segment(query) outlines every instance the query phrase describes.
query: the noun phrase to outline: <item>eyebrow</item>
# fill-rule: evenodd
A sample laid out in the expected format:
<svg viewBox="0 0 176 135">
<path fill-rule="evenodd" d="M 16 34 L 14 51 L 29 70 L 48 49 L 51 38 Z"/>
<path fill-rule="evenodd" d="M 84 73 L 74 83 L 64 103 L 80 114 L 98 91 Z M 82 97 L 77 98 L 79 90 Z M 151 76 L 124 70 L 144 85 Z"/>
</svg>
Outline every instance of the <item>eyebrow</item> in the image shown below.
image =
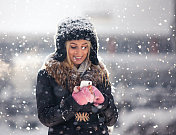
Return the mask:
<svg viewBox="0 0 176 135">
<path fill-rule="evenodd" d="M 78 45 L 75 43 L 71 43 L 69 44 Z"/>
<path fill-rule="evenodd" d="M 89 43 L 84 43 L 81 45 L 87 45 Z"/>
<path fill-rule="evenodd" d="M 69 44 L 78 45 L 76 43 L 72 43 L 72 42 Z M 81 45 L 87 45 L 89 43 L 84 43 Z"/>
</svg>

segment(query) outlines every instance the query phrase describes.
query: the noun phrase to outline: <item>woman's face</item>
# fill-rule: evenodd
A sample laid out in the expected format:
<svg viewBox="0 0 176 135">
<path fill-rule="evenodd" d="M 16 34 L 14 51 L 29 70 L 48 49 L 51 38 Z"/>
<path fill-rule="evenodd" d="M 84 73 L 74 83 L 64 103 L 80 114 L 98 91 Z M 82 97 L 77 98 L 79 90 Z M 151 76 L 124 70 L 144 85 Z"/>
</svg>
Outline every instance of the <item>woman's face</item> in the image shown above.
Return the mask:
<svg viewBox="0 0 176 135">
<path fill-rule="evenodd" d="M 70 40 L 72 41 L 67 41 L 67 44 L 66 42 L 68 49 L 68 55 L 70 59 L 71 62 L 76 66 L 78 66 L 86 59 L 89 52 L 89 49 L 90 41 L 84 40 Z"/>
</svg>

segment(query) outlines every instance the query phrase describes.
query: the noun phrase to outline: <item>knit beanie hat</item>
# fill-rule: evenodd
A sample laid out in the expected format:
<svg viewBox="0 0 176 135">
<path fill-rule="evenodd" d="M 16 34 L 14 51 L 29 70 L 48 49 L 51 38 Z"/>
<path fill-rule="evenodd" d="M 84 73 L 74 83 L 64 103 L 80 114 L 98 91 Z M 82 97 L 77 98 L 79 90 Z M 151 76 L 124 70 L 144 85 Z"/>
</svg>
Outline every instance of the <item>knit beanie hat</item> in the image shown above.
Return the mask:
<svg viewBox="0 0 176 135">
<path fill-rule="evenodd" d="M 75 17 L 77 18 L 67 18 L 61 22 L 58 26 L 58 28 L 55 39 L 55 43 L 56 51 L 54 56 L 54 60 L 55 59 L 61 62 L 65 60 L 67 56 L 66 45 L 65 46 L 66 41 L 74 40 L 78 40 L 82 39 L 83 40 L 87 40 L 91 42 L 90 53 L 89 58 L 91 62 L 95 65 L 98 65 L 99 63 L 97 56 L 98 50 L 98 39 L 94 28 L 93 27 L 92 23 L 87 19 L 79 17 Z"/>
</svg>

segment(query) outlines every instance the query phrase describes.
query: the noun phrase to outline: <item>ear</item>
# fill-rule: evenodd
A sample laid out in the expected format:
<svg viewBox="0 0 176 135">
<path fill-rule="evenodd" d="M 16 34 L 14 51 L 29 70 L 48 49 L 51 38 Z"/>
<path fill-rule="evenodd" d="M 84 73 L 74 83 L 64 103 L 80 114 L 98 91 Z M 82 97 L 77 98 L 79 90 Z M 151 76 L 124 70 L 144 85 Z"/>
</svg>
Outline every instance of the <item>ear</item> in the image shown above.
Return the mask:
<svg viewBox="0 0 176 135">
<path fill-rule="evenodd" d="M 97 52 L 91 48 L 90 50 L 90 54 L 89 58 L 91 62 L 95 65 L 98 65 L 99 63 L 97 56 Z"/>
<path fill-rule="evenodd" d="M 54 59 L 59 61 L 62 62 L 66 59 L 67 53 L 66 48 L 61 48 L 63 49 L 57 49 L 56 52 L 55 52 L 53 57 Z"/>
</svg>

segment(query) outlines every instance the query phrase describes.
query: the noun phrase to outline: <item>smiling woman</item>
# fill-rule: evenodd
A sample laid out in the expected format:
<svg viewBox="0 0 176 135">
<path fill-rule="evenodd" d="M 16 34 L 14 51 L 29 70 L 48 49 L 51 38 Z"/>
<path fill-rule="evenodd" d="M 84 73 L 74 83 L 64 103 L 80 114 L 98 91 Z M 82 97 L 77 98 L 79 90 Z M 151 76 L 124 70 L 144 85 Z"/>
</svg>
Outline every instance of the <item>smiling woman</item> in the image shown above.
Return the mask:
<svg viewBox="0 0 176 135">
<path fill-rule="evenodd" d="M 71 41 L 67 41 L 66 44 L 67 52 L 69 56 L 68 58 L 67 56 L 67 59 L 70 65 L 71 65 L 72 62 L 77 68 L 78 68 L 81 63 L 87 58 L 90 56 L 88 55 L 90 51 L 90 42 L 86 40 L 73 40 Z"/>
<path fill-rule="evenodd" d="M 87 135 L 91 134 L 96 135 L 109 135 L 107 126 L 112 126 L 116 123 L 118 116 L 116 105 L 115 105 L 113 96 L 111 93 L 111 84 L 109 80 L 108 73 L 103 63 L 99 60 L 97 55 L 98 51 L 98 41 L 96 33 L 92 24 L 89 20 L 84 18 L 79 17 L 77 18 L 68 18 L 64 20 L 59 24 L 56 36 L 55 38 L 56 42 L 56 51 L 47 57 L 49 57 L 44 64 L 44 67 L 39 71 L 37 79 L 37 83 L 36 92 L 38 115 L 39 119 L 44 125 L 49 127 L 48 135 L 72 135 Z M 86 86 L 82 86 L 83 82 L 89 82 Z"/>
</svg>

